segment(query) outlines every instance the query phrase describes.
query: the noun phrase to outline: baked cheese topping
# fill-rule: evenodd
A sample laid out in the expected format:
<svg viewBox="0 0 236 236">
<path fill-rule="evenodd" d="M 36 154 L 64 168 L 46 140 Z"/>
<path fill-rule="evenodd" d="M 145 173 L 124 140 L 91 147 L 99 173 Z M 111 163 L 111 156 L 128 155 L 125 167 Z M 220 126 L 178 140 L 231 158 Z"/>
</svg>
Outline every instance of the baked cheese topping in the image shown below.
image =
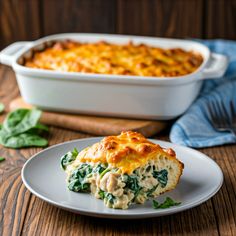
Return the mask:
<svg viewBox="0 0 236 236">
<path fill-rule="evenodd" d="M 110 164 L 111 166 L 119 169 L 123 173 L 132 173 L 136 169 L 146 164 L 148 160 L 156 159 L 156 154 L 159 153 L 169 156 L 171 158 L 175 158 L 175 154 L 173 150 L 163 150 L 160 146 L 149 141 L 142 135 L 138 133 L 129 131 L 127 132 L 123 132 L 117 136 L 109 136 L 104 138 L 101 142 L 97 143 L 92 146 L 87 148 L 80 152 L 75 163 L 80 162 L 90 162 L 97 163 L 97 162 Z"/>
<path fill-rule="evenodd" d="M 52 70 L 70 72 L 95 73 L 100 74 L 128 75 L 143 76 L 165 77 L 180 76 L 192 73 L 199 68 L 203 61 L 203 57 L 199 53 L 191 51 L 186 51 L 179 48 L 165 49 L 153 47 L 143 44 L 135 45 L 131 42 L 124 45 L 113 44 L 102 41 L 95 43 L 83 43 L 72 41 L 64 41 L 60 42 L 56 42 L 53 46 L 47 48 L 42 51 L 35 52 L 32 58 L 26 60 L 24 64 L 28 67 L 35 68 Z"/>
</svg>

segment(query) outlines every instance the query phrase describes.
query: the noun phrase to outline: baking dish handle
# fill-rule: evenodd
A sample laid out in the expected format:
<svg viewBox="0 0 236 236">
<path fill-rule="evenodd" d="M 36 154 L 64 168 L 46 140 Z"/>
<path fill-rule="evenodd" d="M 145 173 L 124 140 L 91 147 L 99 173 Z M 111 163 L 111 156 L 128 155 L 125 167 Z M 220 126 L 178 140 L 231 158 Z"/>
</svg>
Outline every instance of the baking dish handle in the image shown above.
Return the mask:
<svg viewBox="0 0 236 236">
<path fill-rule="evenodd" d="M 16 42 L 10 45 L 4 49 L 0 52 L 0 63 L 10 66 L 11 66 L 13 61 L 18 54 L 26 45 L 30 44 L 30 42 L 26 41 L 19 41 L 21 42 Z"/>
<path fill-rule="evenodd" d="M 226 56 L 219 54 L 213 53 L 212 52 L 211 57 L 205 69 L 203 69 L 201 77 L 201 79 L 205 79 L 218 78 L 223 76 L 227 68 L 228 64 L 228 59 Z"/>
</svg>

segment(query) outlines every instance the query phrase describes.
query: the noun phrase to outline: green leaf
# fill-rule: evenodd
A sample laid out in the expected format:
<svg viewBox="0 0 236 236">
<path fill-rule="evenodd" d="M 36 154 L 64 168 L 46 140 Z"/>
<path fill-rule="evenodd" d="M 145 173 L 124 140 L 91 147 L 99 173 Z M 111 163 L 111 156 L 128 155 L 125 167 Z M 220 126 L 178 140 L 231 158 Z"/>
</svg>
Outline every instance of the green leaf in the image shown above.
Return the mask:
<svg viewBox="0 0 236 236">
<path fill-rule="evenodd" d="M 105 168 L 100 164 L 98 164 L 96 168 L 94 170 L 95 173 L 97 173 L 101 174 L 106 168 Z"/>
<path fill-rule="evenodd" d="M 92 168 L 89 164 L 83 163 L 83 164 L 78 167 L 78 168 L 73 171 L 69 178 L 68 182 L 68 186 L 69 190 L 77 192 L 88 192 L 90 189 L 90 183 L 88 183 L 86 179 L 88 175 L 92 172 Z"/>
<path fill-rule="evenodd" d="M 105 192 L 102 190 L 100 190 L 99 193 L 100 198 L 103 199 L 105 198 Z"/>
<path fill-rule="evenodd" d="M 148 190 L 147 195 L 148 197 L 152 196 L 153 192 L 154 193 L 158 186 L 158 184 L 152 188 Z"/>
<path fill-rule="evenodd" d="M 75 147 L 72 151 L 72 155 L 75 157 L 79 156 L 78 155 L 78 151 Z"/>
<path fill-rule="evenodd" d="M 12 148 L 30 147 L 32 146 L 43 147 L 47 146 L 48 142 L 47 140 L 37 135 L 26 133 L 22 133 L 24 134 L 14 135 L 16 136 L 11 136 L 5 139 L 0 139 L 0 141 L 5 147 Z"/>
<path fill-rule="evenodd" d="M 61 167 L 64 171 L 65 170 L 67 166 L 73 162 L 76 158 L 78 154 L 78 152 L 76 148 L 74 148 L 73 151 L 71 151 L 67 153 L 63 156 L 61 158 Z"/>
<path fill-rule="evenodd" d="M 162 189 L 163 188 L 167 185 L 168 179 L 168 171 L 165 169 L 158 171 L 153 171 L 153 177 L 156 178 L 161 185 Z"/>
<path fill-rule="evenodd" d="M 4 111 L 5 107 L 3 103 L 0 103 L 0 114 Z"/>
<path fill-rule="evenodd" d="M 176 206 L 181 204 L 181 202 L 176 202 L 172 199 L 170 197 L 166 197 L 166 198 L 164 202 L 159 204 L 157 201 L 153 200 L 153 208 L 156 209 L 165 209 L 169 208 L 173 206 Z"/>
<path fill-rule="evenodd" d="M 0 162 L 5 161 L 5 158 L 4 157 L 0 157 Z"/>
<path fill-rule="evenodd" d="M 35 146 L 42 147 L 47 146 L 48 143 L 47 140 L 38 135 L 44 131 L 48 131 L 48 127 L 39 123 L 38 122 L 41 115 L 41 111 L 36 109 L 18 109 L 8 114 L 2 125 L 0 129 L 0 144 L 6 147 L 15 148 L 28 147 Z"/>
<path fill-rule="evenodd" d="M 102 178 L 106 173 L 110 171 L 110 169 L 108 168 L 103 171 L 102 172 L 100 175 L 100 178 Z"/>
<path fill-rule="evenodd" d="M 134 192 L 135 197 L 137 196 L 142 188 L 141 186 L 140 188 L 138 181 L 137 176 L 128 175 L 124 175 L 126 176 L 125 184 L 126 182 L 126 187 L 130 189 Z"/>
<path fill-rule="evenodd" d="M 35 134 L 40 135 L 49 131 L 49 128 L 46 126 L 41 124 L 37 124 L 36 126 L 28 130 L 27 133 Z"/>
<path fill-rule="evenodd" d="M 23 133 L 35 127 L 37 124 L 39 120 L 41 115 L 41 111 L 36 109 L 28 110 L 30 109 L 18 109 L 14 111 L 8 114 L 8 115 L 4 121 L 3 124 L 3 128 L 10 136 Z"/>
<path fill-rule="evenodd" d="M 105 193 L 105 198 L 109 203 L 113 204 L 115 199 L 115 195 L 114 197 L 111 193 Z"/>
</svg>

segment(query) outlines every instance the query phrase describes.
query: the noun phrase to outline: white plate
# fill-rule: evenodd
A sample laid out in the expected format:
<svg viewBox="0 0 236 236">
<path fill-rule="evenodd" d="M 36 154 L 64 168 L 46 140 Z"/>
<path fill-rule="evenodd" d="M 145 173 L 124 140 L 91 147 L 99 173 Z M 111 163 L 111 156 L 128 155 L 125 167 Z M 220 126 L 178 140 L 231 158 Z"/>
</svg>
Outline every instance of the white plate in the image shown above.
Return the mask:
<svg viewBox="0 0 236 236">
<path fill-rule="evenodd" d="M 26 162 L 22 170 L 22 178 L 25 185 L 30 191 L 38 197 L 58 207 L 81 214 L 99 217 L 110 218 L 121 218 L 125 219 L 138 218 L 144 218 L 160 216 L 176 213 L 196 206 L 204 202 L 214 195 L 220 188 L 223 182 L 223 175 L 219 166 L 211 159 L 205 155 L 195 150 L 177 145 L 167 142 L 155 140 L 150 141 L 160 144 L 163 147 L 172 148 L 176 151 L 178 159 L 182 161 L 185 166 L 183 174 L 176 189 L 157 198 L 158 201 L 163 201 L 167 195 L 177 201 L 182 201 L 181 205 L 165 209 L 161 209 L 157 210 L 152 208 L 152 201 L 148 201 L 143 205 L 133 205 L 127 210 L 112 209 L 105 207 L 102 200 L 97 199 L 91 195 L 86 193 L 76 193 L 68 190 L 65 181 L 66 175 L 60 167 L 60 157 L 75 147 L 80 150 L 92 144 L 101 140 L 101 138 L 90 138 L 88 139 L 81 139 L 67 142 L 53 146 L 38 153 Z"/>
</svg>

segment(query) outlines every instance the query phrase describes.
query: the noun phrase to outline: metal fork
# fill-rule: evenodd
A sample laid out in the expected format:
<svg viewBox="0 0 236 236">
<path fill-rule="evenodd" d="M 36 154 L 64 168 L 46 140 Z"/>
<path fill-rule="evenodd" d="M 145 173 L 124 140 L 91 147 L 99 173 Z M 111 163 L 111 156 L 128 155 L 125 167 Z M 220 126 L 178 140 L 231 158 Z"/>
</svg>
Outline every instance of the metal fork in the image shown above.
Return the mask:
<svg viewBox="0 0 236 236">
<path fill-rule="evenodd" d="M 208 104 L 208 109 L 211 121 L 212 121 L 213 127 L 218 131 L 222 131 L 220 132 L 226 131 L 230 132 L 236 136 L 236 111 L 235 111 L 233 102 L 231 99 L 230 104 L 230 115 L 226 108 L 223 102 L 221 101 L 219 102 L 213 101 L 209 103 Z"/>
</svg>

